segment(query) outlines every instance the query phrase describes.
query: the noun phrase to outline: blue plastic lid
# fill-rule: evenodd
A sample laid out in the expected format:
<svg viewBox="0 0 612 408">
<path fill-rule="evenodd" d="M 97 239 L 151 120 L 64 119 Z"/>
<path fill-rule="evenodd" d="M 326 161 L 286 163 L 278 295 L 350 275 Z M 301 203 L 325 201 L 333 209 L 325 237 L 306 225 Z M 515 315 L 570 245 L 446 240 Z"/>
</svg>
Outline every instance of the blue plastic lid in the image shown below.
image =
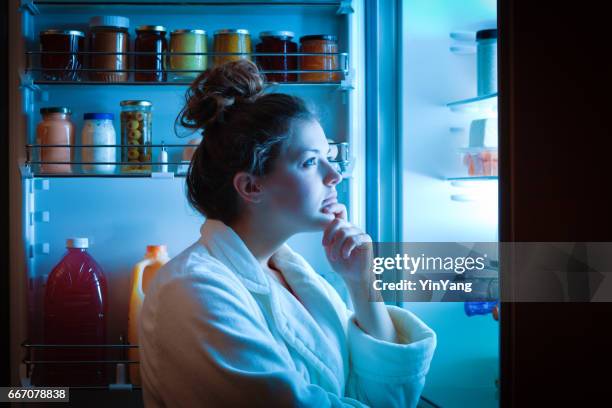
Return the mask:
<svg viewBox="0 0 612 408">
<path fill-rule="evenodd" d="M 112 113 L 85 113 L 83 117 L 84 117 L 84 120 L 97 119 L 101 120 L 108 119 L 113 120 L 114 118 L 114 114 Z"/>
</svg>

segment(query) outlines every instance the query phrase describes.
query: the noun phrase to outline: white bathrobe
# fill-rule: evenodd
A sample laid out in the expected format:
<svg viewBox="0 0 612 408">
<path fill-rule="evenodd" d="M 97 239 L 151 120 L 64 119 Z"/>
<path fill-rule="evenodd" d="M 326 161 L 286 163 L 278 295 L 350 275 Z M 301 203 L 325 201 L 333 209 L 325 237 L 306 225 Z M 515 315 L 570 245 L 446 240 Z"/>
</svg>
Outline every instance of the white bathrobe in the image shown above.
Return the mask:
<svg viewBox="0 0 612 408">
<path fill-rule="evenodd" d="M 202 226 L 200 239 L 160 269 L 148 289 L 139 320 L 140 366 L 145 407 L 255 407 L 342 407 L 346 406 L 413 407 L 417 404 L 436 344 L 436 334 L 412 313 L 399 307 L 387 306 L 402 344 L 380 341 L 362 331 L 333 287 L 320 277 L 304 259 L 285 244 L 272 259 L 300 301 L 263 269 L 238 235 L 222 222 L 209 219 Z"/>
</svg>

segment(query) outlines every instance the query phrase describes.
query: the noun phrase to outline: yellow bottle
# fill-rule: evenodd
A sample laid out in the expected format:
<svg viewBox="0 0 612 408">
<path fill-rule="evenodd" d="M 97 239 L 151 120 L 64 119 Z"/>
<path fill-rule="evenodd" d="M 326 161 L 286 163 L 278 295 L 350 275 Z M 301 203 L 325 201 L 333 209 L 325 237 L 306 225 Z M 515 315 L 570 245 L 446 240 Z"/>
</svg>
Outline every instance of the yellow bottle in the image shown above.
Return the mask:
<svg viewBox="0 0 612 408">
<path fill-rule="evenodd" d="M 132 285 L 132 289 L 129 308 L 128 323 L 128 342 L 132 345 L 139 345 L 138 332 L 138 323 L 141 309 L 148 286 L 154 277 L 158 269 L 169 261 L 166 245 L 148 245 L 144 259 L 137 263 L 133 270 Z M 135 385 L 140 385 L 140 377 L 139 364 L 130 364 L 130 382 Z M 134 361 L 139 361 L 139 357 L 138 348 L 128 348 L 128 359 Z"/>
</svg>

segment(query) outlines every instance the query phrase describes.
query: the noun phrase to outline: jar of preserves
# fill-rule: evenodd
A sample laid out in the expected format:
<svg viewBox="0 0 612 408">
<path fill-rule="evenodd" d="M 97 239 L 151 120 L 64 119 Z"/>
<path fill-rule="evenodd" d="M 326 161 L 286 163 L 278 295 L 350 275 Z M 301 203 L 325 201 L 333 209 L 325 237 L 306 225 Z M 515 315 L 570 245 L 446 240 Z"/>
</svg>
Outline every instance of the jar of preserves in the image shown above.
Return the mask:
<svg viewBox="0 0 612 408">
<path fill-rule="evenodd" d="M 153 82 L 164 82 L 167 78 L 164 61 L 167 50 L 166 29 L 164 26 L 141 26 L 136 29 L 137 36 L 135 42 L 135 75 L 134 77 L 136 81 Z M 138 53 L 149 53 L 147 54 L 140 54 Z"/>
<path fill-rule="evenodd" d="M 197 29 L 182 29 L 174 30 L 170 35 L 170 55 L 169 62 L 170 70 L 181 70 L 190 72 L 173 72 L 172 76 L 174 80 L 186 79 L 191 80 L 195 78 L 207 68 L 208 59 L 206 54 L 207 52 L 207 35 L 205 30 Z M 171 55 L 174 53 L 197 53 L 197 55 Z"/>
<path fill-rule="evenodd" d="M 84 113 L 84 124 L 81 136 L 81 145 L 94 145 L 99 146 L 112 145 L 116 145 L 116 135 L 113 123 L 114 115 L 111 113 Z M 116 148 L 114 147 L 81 147 L 81 154 L 82 170 L 87 173 L 111 174 L 115 172 L 116 152 Z M 97 163 L 106 163 L 104 164 L 95 164 Z"/>
<path fill-rule="evenodd" d="M 278 53 L 284 55 L 272 56 L 257 56 L 257 62 L 261 70 L 266 71 L 285 71 L 265 74 L 267 81 L 274 82 L 297 82 L 297 73 L 287 73 L 286 71 L 296 71 L 298 67 L 297 56 L 289 56 L 286 54 L 297 53 L 297 44 L 290 40 L 294 37 L 294 33 L 289 31 L 267 31 L 259 33 L 261 41 L 256 47 L 257 53 Z"/>
<path fill-rule="evenodd" d="M 129 163 L 122 167 L 123 171 L 130 172 L 146 172 L 151 170 L 152 149 L 150 146 L 152 142 L 152 103 L 145 100 L 125 100 L 120 102 L 121 110 L 121 140 L 122 148 L 121 161 Z"/>
<path fill-rule="evenodd" d="M 337 37 L 333 35 L 308 35 L 300 38 L 300 52 L 305 53 L 316 53 L 322 55 L 306 56 L 300 56 L 300 70 L 312 70 L 331 71 L 329 72 L 323 72 L 301 73 L 300 80 L 306 82 L 335 82 L 341 79 L 339 72 L 333 72 L 330 70 L 338 70 L 339 66 L 338 55 L 323 55 L 326 54 L 337 54 L 338 50 Z"/>
<path fill-rule="evenodd" d="M 41 163 L 40 168 L 41 173 L 71 173 L 71 163 L 74 158 L 74 151 L 72 147 L 74 143 L 74 125 L 71 121 L 71 110 L 66 107 L 48 107 L 39 109 L 43 119 L 37 126 L 36 135 L 36 142 L 39 146 Z M 45 145 L 57 145 L 54 147 L 41 147 Z M 53 162 L 62 162 L 55 164 Z"/>
<path fill-rule="evenodd" d="M 215 66 L 219 66 L 226 62 L 241 59 L 251 59 L 250 55 L 252 52 L 252 47 L 251 38 L 248 30 L 242 29 L 224 29 L 215 31 L 214 36 L 213 48 L 215 53 L 241 53 L 241 55 L 216 55 L 214 61 Z"/>
<path fill-rule="evenodd" d="M 129 19 L 121 16 L 95 16 L 90 21 L 89 48 L 90 56 L 88 65 L 90 70 L 89 75 L 89 79 L 93 81 L 110 82 L 126 82 L 129 78 L 128 64 L 129 38 L 128 27 L 129 29 Z"/>
<path fill-rule="evenodd" d="M 39 33 L 40 43 L 42 76 L 44 80 L 76 81 L 81 81 L 81 70 L 83 66 L 81 53 L 84 49 L 84 41 L 85 35 L 82 31 L 49 29 Z"/>
</svg>

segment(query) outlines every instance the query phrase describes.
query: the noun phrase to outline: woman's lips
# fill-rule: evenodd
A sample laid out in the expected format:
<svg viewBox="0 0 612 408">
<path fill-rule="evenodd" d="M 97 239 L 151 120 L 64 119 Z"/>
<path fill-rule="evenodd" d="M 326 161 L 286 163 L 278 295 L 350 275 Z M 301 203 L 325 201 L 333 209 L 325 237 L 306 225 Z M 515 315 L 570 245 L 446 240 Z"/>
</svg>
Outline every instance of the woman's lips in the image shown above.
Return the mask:
<svg viewBox="0 0 612 408">
<path fill-rule="evenodd" d="M 327 198 L 323 200 L 322 205 L 322 207 L 324 207 L 333 203 L 337 203 L 337 195 L 333 195 L 333 196 Z"/>
</svg>

